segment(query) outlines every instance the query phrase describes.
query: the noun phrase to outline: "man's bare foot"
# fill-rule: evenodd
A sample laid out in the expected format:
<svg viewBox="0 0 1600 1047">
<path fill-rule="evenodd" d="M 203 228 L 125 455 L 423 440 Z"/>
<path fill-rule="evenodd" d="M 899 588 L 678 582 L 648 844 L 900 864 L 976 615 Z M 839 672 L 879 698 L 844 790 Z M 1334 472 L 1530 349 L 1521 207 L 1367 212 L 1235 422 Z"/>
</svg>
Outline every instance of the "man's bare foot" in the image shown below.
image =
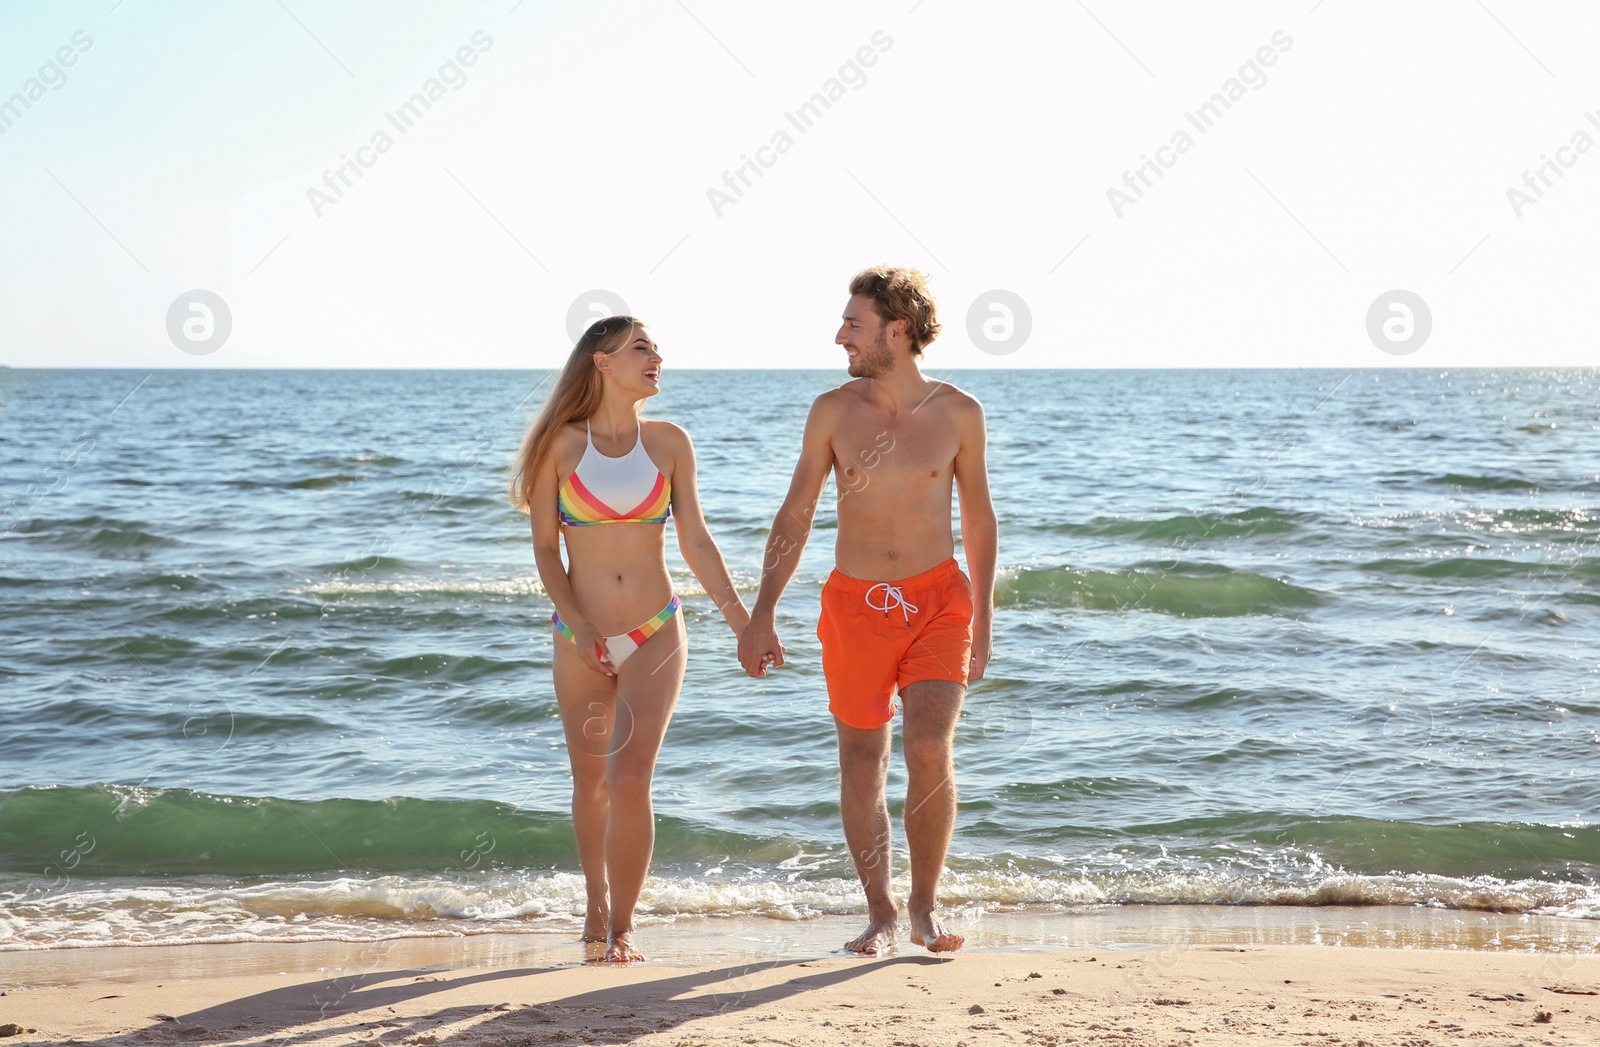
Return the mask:
<svg viewBox="0 0 1600 1047">
<path fill-rule="evenodd" d="M 873 918 L 868 927 L 861 935 L 844 946 L 847 951 L 868 955 L 884 955 L 893 947 L 897 938 L 898 912 L 881 917 Z"/>
<path fill-rule="evenodd" d="M 924 946 L 931 952 L 943 952 L 959 950 L 964 945 L 964 936 L 956 934 L 947 929 L 930 909 L 919 913 L 915 910 L 910 911 L 908 915 L 911 928 L 911 939 L 914 944 Z"/>
<path fill-rule="evenodd" d="M 612 935 L 605 958 L 606 962 L 621 963 L 644 961 L 646 957 L 634 946 L 631 940 L 631 930 Z"/>
</svg>

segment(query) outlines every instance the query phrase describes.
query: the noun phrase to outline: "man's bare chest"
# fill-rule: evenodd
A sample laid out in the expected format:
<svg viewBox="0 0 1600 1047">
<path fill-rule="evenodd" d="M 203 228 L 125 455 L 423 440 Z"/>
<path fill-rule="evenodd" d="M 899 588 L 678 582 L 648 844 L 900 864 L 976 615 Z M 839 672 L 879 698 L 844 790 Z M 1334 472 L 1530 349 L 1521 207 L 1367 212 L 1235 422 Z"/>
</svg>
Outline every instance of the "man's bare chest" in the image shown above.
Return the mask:
<svg viewBox="0 0 1600 1047">
<path fill-rule="evenodd" d="M 836 481 L 842 490 L 860 490 L 873 483 L 895 487 L 919 488 L 950 476 L 959 444 L 953 429 L 937 413 L 929 411 L 925 417 L 854 419 L 839 429 L 834 440 Z"/>
</svg>

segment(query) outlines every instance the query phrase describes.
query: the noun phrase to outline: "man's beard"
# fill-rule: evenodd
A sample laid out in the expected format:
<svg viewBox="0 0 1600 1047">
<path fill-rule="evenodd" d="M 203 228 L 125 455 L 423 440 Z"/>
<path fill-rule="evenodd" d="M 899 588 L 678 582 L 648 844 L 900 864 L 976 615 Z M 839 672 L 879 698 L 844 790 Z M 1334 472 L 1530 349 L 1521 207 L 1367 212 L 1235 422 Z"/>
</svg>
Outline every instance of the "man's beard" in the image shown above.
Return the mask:
<svg viewBox="0 0 1600 1047">
<path fill-rule="evenodd" d="M 848 366 L 848 374 L 852 377 L 874 379 L 882 378 L 892 373 L 894 369 L 894 361 L 892 353 L 888 348 L 886 338 L 880 333 L 873 345 L 867 348 L 858 348 L 858 355 Z"/>
</svg>

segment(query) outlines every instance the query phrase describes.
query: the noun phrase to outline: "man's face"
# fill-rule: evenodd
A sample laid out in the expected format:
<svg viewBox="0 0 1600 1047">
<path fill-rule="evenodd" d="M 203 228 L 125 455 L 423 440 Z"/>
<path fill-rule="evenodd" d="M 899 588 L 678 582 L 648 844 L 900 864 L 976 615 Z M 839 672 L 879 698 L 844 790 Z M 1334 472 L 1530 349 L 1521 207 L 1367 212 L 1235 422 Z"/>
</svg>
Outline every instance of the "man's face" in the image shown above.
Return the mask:
<svg viewBox="0 0 1600 1047">
<path fill-rule="evenodd" d="M 848 372 L 851 377 L 882 378 L 894 371 L 894 359 L 888 345 L 885 327 L 870 296 L 857 294 L 851 297 L 843 313 L 841 326 L 835 341 L 846 350 L 848 358 Z"/>
</svg>

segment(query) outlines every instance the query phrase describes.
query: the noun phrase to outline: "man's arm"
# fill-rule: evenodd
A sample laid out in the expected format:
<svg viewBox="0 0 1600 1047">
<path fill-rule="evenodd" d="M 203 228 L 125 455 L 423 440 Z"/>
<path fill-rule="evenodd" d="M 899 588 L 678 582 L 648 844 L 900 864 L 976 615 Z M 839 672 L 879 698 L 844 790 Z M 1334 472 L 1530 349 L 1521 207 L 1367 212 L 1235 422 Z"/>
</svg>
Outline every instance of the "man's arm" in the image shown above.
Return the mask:
<svg viewBox="0 0 1600 1047">
<path fill-rule="evenodd" d="M 776 635 L 774 621 L 777 602 L 795 572 L 812 526 L 814 512 L 833 465 L 831 394 L 825 394 L 814 401 L 806 421 L 801 450 L 788 494 L 772 525 L 766 547 L 760 588 L 748 625 L 739 639 L 739 660 L 749 675 L 756 677 L 765 676 L 767 664 L 783 665 L 783 649 Z"/>
<path fill-rule="evenodd" d="M 990 494 L 986 461 L 986 425 L 982 405 L 974 399 L 963 415 L 961 425 L 961 444 L 955 460 L 955 476 L 960 506 L 961 533 L 974 599 L 973 645 L 969 675 L 969 683 L 982 679 L 991 655 L 994 590 L 997 551 L 998 525 Z"/>
</svg>

